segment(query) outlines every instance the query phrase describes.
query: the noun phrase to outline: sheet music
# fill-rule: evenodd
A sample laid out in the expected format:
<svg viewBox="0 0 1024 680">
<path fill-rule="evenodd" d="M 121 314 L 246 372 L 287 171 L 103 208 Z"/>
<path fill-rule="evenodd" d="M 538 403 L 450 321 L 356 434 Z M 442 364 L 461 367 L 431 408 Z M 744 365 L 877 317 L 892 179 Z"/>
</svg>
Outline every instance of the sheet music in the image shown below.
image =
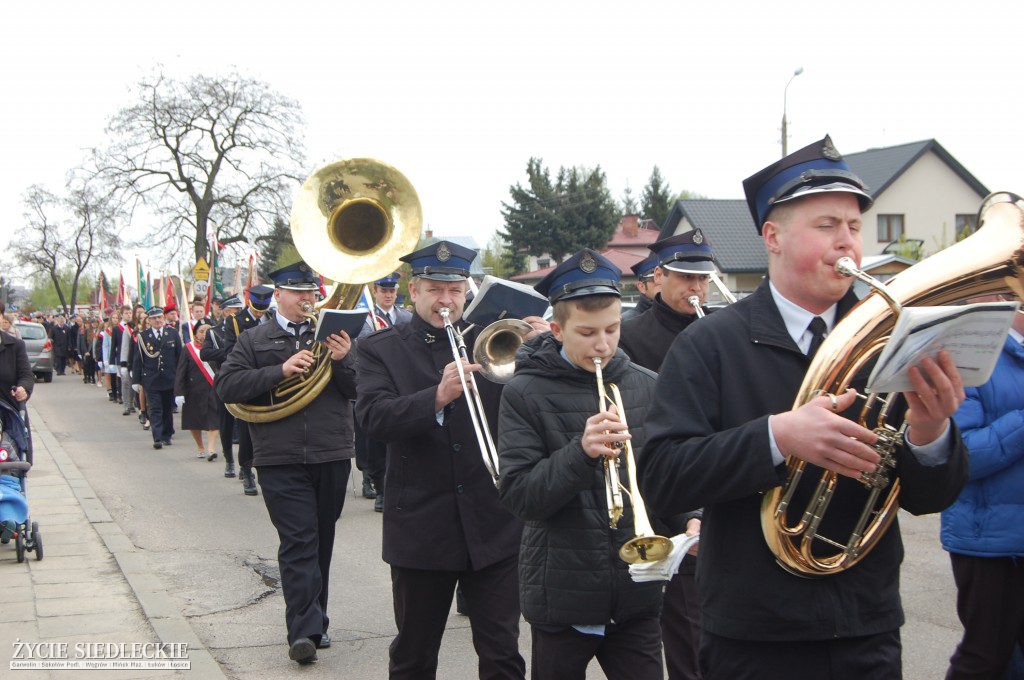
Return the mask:
<svg viewBox="0 0 1024 680">
<path fill-rule="evenodd" d="M 925 307 L 906 307 L 901 311 L 890 338 L 882 352 L 869 378 L 867 392 L 899 392 L 914 391 L 908 376 L 908 370 L 925 358 L 944 350 L 951 354 L 966 387 L 978 386 L 987 382 L 994 368 L 1018 308 L 1019 302 L 994 302 L 957 306 Z"/>
</svg>

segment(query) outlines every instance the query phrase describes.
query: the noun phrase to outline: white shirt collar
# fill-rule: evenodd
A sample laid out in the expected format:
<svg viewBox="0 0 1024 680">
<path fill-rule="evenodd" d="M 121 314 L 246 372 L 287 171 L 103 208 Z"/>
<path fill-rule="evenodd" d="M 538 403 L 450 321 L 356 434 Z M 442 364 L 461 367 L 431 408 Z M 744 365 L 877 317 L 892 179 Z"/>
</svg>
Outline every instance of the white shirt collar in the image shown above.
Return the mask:
<svg viewBox="0 0 1024 680">
<path fill-rule="evenodd" d="M 826 323 L 826 336 L 834 328 L 836 319 L 837 303 L 833 305 L 823 313 L 817 315 L 786 299 L 769 279 L 770 290 L 776 305 L 780 312 L 788 333 L 802 352 L 806 353 L 810 346 L 811 334 L 807 327 L 815 316 L 820 316 Z"/>
<path fill-rule="evenodd" d="M 276 321 L 282 329 L 291 335 L 295 335 L 292 328 L 287 325 L 290 323 L 295 323 L 283 316 L 279 311 L 275 310 Z M 302 320 L 300 328 L 300 333 L 305 331 L 305 327 L 309 320 Z"/>
</svg>

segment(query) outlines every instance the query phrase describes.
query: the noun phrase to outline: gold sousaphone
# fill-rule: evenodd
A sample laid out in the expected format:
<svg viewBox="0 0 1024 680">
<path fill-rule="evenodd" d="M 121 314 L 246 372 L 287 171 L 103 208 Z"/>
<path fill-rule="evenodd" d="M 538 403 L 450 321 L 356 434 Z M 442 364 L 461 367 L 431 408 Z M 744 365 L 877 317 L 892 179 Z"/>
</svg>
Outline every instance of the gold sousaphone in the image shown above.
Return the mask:
<svg viewBox="0 0 1024 680">
<path fill-rule="evenodd" d="M 856 276 L 874 289 L 835 326 L 815 355 L 800 388 L 793 408 L 801 407 L 821 394 L 843 394 L 856 375 L 880 354 L 893 329 L 901 306 L 946 305 L 979 296 L 1011 292 L 1024 298 L 1024 199 L 1010 193 L 991 194 L 981 206 L 978 232 L 964 240 L 921 261 L 883 285 L 840 259 L 836 269 L 847 276 Z M 821 576 L 838 573 L 852 567 L 874 547 L 895 518 L 898 507 L 899 479 L 889 479 L 896 447 L 902 444 L 903 423 L 887 423 L 887 415 L 897 395 L 872 394 L 864 398 L 858 422 L 880 437 L 875 447 L 883 461 L 876 473 L 862 477 L 859 488 L 838 489 L 837 473 L 821 470 L 819 480 L 810 479 L 810 500 L 805 508 L 796 509 L 794 521 L 788 520 L 795 489 L 808 468 L 805 462 L 792 456 L 787 459 L 788 478 L 785 484 L 764 494 L 761 515 L 763 533 L 780 566 L 800 576 Z M 837 491 L 863 494 L 863 510 L 847 534 L 827 537 L 819 532 L 825 511 Z"/>
<path fill-rule="evenodd" d="M 422 211 L 415 189 L 403 174 L 391 166 L 374 159 L 358 158 L 337 161 L 315 170 L 299 189 L 294 200 L 290 221 L 293 241 L 300 255 L 313 269 L 336 282 L 318 307 L 350 309 L 356 304 L 363 285 L 393 272 L 399 264 L 399 258 L 413 250 L 418 242 L 422 223 Z M 314 352 L 317 356 L 315 367 L 304 373 L 285 380 L 275 388 L 271 405 L 225 404 L 232 414 L 248 422 L 271 422 L 288 416 L 302 409 L 315 398 L 331 379 L 329 354 L 318 342 Z M 316 313 L 311 307 L 304 313 L 315 323 Z"/>
</svg>

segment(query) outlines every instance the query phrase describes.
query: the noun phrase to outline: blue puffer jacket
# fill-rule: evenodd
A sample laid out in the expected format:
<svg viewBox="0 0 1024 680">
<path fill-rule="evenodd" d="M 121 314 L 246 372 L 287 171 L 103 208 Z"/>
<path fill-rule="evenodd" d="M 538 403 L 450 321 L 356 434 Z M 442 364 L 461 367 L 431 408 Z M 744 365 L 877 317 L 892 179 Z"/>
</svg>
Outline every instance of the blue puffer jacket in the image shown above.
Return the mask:
<svg viewBox="0 0 1024 680">
<path fill-rule="evenodd" d="M 946 551 L 982 557 L 1024 556 L 1024 348 L 1011 336 L 1007 340 L 991 379 L 980 387 L 966 389 L 966 399 L 954 416 L 962 431 L 964 441 L 969 451 L 970 471 L 969 482 L 956 502 L 942 513 L 941 541 Z"/>
</svg>

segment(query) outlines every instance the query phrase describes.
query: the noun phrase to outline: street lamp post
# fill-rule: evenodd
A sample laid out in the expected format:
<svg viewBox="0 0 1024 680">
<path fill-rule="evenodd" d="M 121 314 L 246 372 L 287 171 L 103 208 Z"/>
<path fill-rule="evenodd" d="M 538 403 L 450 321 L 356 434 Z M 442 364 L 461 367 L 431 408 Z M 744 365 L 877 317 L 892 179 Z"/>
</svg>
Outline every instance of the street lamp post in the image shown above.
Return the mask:
<svg viewBox="0 0 1024 680">
<path fill-rule="evenodd" d="M 797 67 L 788 81 L 784 89 L 783 110 L 781 129 L 781 137 L 782 157 L 787 156 L 787 142 L 788 134 L 786 108 L 786 97 L 789 85 L 793 80 L 796 77 L 803 72 L 803 67 Z"/>
</svg>

